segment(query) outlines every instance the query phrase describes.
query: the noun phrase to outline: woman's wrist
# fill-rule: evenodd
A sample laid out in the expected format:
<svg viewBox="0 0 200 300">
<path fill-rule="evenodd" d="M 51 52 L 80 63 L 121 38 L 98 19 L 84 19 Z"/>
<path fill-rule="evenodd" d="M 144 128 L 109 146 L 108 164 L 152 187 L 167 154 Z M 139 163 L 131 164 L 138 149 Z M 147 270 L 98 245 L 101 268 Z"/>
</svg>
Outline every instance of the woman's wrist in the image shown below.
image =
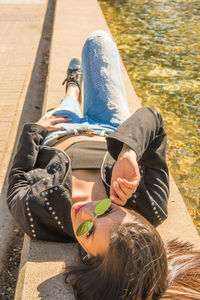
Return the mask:
<svg viewBox="0 0 200 300">
<path fill-rule="evenodd" d="M 131 157 L 137 161 L 137 155 L 136 153 L 132 148 L 125 144 L 123 144 L 123 146 L 118 158 L 118 159 L 125 156 L 133 156 Z"/>
</svg>

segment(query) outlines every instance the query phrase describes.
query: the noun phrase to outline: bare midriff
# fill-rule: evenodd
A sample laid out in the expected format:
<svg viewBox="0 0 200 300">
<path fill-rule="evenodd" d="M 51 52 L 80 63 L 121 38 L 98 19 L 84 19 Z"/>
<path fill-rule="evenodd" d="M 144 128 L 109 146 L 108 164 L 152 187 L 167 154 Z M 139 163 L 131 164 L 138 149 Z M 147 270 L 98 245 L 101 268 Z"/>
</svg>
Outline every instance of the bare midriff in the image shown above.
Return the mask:
<svg viewBox="0 0 200 300">
<path fill-rule="evenodd" d="M 53 146 L 54 148 L 58 148 L 62 150 L 66 150 L 68 147 L 77 142 L 88 140 L 101 141 L 105 141 L 105 137 L 96 135 L 92 135 L 80 134 L 81 135 L 73 136 L 66 136 L 66 139 L 65 139 L 60 142 L 58 142 L 54 145 Z"/>
<path fill-rule="evenodd" d="M 102 182 L 100 169 L 82 169 L 80 170 L 72 170 L 72 204 L 83 201 L 94 201 L 103 199 L 107 197 L 106 191 L 103 182 Z M 66 139 L 62 140 L 61 142 L 57 142 L 53 147 L 58 148 L 65 151 L 68 147 L 77 142 L 89 140 L 90 141 L 105 141 L 105 138 L 103 136 L 82 134 L 77 136 L 66 136 Z"/>
</svg>

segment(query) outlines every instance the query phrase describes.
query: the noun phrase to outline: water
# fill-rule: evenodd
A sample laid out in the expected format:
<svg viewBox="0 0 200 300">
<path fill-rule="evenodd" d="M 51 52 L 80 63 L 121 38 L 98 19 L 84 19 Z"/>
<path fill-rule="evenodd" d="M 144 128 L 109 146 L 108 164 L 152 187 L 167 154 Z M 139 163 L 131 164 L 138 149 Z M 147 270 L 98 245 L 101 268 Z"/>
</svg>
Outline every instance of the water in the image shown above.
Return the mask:
<svg viewBox="0 0 200 300">
<path fill-rule="evenodd" d="M 200 1 L 184 0 L 186 1 L 174 0 L 111 0 L 103 1 L 99 0 L 99 2 L 112 34 L 118 46 L 121 56 L 140 101 L 143 105 L 147 105 L 160 112 L 163 116 L 168 137 L 168 164 L 173 177 L 181 193 L 194 222 L 200 233 L 200 104 Z"/>
</svg>

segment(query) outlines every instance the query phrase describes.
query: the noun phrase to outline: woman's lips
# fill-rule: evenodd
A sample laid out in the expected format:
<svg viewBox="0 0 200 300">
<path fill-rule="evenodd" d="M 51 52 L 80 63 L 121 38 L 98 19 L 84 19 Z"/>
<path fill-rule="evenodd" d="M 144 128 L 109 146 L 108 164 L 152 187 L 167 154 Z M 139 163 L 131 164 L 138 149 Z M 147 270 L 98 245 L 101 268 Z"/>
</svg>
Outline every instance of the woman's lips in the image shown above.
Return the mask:
<svg viewBox="0 0 200 300">
<path fill-rule="evenodd" d="M 82 207 L 86 205 L 86 202 L 85 204 L 81 204 L 76 206 L 75 211 L 75 217 L 79 211 Z"/>
</svg>

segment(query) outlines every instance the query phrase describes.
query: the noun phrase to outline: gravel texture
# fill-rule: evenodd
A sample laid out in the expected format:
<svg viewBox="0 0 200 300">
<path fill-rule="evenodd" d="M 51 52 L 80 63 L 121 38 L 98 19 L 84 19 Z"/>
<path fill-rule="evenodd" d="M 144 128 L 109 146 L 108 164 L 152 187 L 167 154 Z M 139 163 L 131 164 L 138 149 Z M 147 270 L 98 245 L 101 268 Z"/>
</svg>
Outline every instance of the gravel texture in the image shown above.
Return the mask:
<svg viewBox="0 0 200 300">
<path fill-rule="evenodd" d="M 23 241 L 23 237 L 24 235 L 22 231 L 16 228 L 15 228 L 13 232 L 13 237 L 10 245 L 7 251 L 6 257 L 5 257 L 3 270 L 1 274 L 0 275 L 0 300 L 10 300 L 14 299 L 15 292 L 18 274 Z"/>
</svg>

